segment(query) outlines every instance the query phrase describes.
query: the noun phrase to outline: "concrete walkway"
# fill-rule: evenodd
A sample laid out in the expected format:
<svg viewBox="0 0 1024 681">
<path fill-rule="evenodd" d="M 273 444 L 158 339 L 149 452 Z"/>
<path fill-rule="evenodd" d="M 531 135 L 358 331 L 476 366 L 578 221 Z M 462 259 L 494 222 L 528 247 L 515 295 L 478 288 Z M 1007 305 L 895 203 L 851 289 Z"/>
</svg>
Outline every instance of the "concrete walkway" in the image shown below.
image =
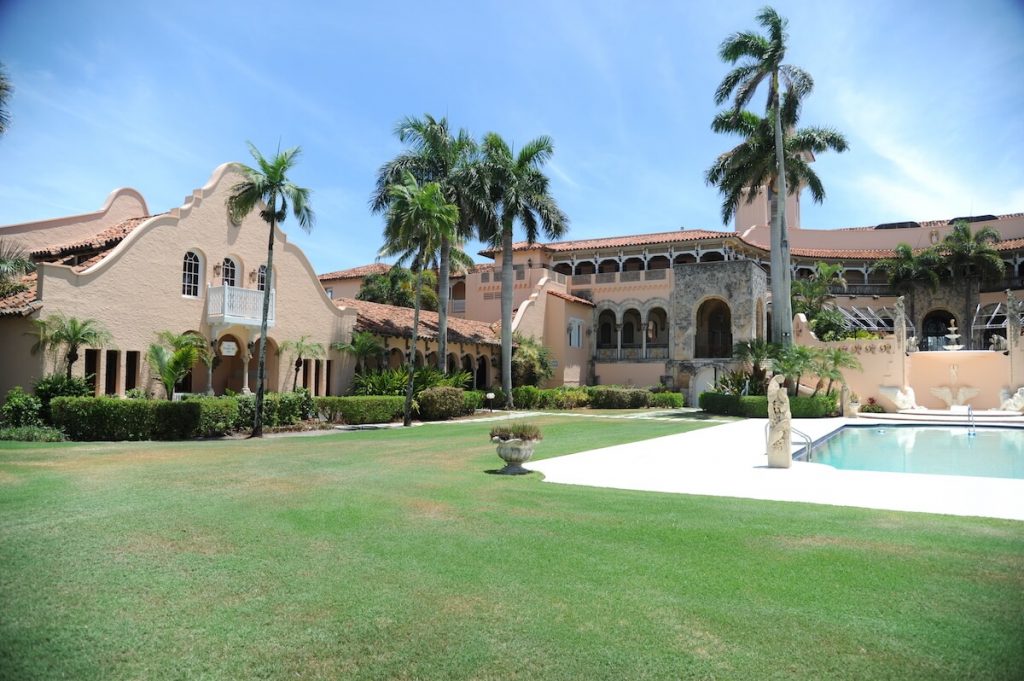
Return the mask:
<svg viewBox="0 0 1024 681">
<path fill-rule="evenodd" d="M 765 454 L 765 420 L 748 419 L 685 433 L 532 462 L 526 467 L 544 474 L 546 482 L 624 489 L 813 503 L 877 509 L 1024 520 L 1024 480 L 1010 479 L 839 470 L 823 464 L 795 462 L 790 469 L 769 469 Z M 816 440 L 849 422 L 865 423 L 856 419 L 794 419 L 793 426 Z M 794 450 L 803 445 L 794 437 Z"/>
</svg>

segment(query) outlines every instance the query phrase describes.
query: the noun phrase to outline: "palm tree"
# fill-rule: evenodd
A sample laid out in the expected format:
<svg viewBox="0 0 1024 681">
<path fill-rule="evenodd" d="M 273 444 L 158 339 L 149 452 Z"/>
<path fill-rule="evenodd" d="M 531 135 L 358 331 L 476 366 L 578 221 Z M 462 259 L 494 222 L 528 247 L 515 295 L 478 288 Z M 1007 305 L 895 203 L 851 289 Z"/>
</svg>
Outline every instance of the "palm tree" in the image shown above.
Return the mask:
<svg viewBox="0 0 1024 681">
<path fill-rule="evenodd" d="M 843 381 L 844 377 L 841 370 L 845 368 L 854 369 L 861 369 L 862 367 L 858 359 L 850 352 L 839 348 L 822 348 L 817 351 L 812 362 L 813 370 L 822 380 L 827 379 L 828 381 L 825 393 L 831 394 L 834 381 Z M 821 379 L 813 392 L 816 396 L 821 386 Z"/>
<path fill-rule="evenodd" d="M 752 394 L 760 395 L 765 394 L 767 387 L 767 371 L 771 361 L 779 354 L 779 346 L 761 339 L 755 339 L 735 343 L 732 356 L 750 366 L 751 374 L 751 384 Z"/>
<path fill-rule="evenodd" d="M 438 255 L 438 343 L 438 368 L 446 373 L 448 306 L 451 266 L 468 259 L 453 257 L 452 250 L 461 242 L 479 232 L 479 226 L 486 213 L 486 186 L 483 181 L 477 144 L 464 128 L 453 134 L 446 117 L 437 119 L 427 113 L 422 118 L 406 117 L 395 127 L 395 135 L 410 148 L 380 167 L 370 208 L 375 212 L 386 212 L 391 200 L 390 186 L 402 183 L 405 171 L 411 173 L 419 183 L 438 182 L 446 201 L 459 207 L 459 217 L 453 238 L 443 238 Z"/>
<path fill-rule="evenodd" d="M 800 345 L 791 345 L 783 348 L 774 361 L 774 367 L 776 371 L 786 377 L 791 394 L 795 396 L 799 394 L 800 379 L 802 375 L 811 369 L 815 358 L 815 352 L 811 347 Z"/>
<path fill-rule="evenodd" d="M 549 192 L 549 179 L 540 169 L 553 155 L 553 142 L 548 136 L 541 136 L 527 143 L 516 156 L 508 144 L 497 134 L 492 132 L 485 136 L 483 144 L 486 177 L 490 192 L 490 217 L 483 223 L 490 232 L 485 239 L 502 248 L 501 300 L 502 386 L 508 408 L 513 409 L 511 362 L 512 346 L 512 311 L 514 290 L 513 269 L 513 226 L 518 219 L 525 230 L 528 243 L 536 242 L 540 228 L 547 237 L 553 239 L 562 237 L 568 229 L 568 219 Z"/>
<path fill-rule="evenodd" d="M 421 186 L 410 172 L 405 172 L 402 183 L 392 186 L 385 230 L 385 244 L 381 250 L 381 256 L 398 256 L 398 262 L 410 261 L 413 270 L 417 272 L 417 282 L 414 297 L 414 312 L 411 348 L 407 359 L 408 375 L 403 424 L 407 427 L 411 425 L 411 415 L 415 370 L 414 361 L 418 339 L 421 294 L 423 285 L 423 272 L 439 249 L 444 239 L 452 240 L 455 235 L 455 226 L 458 220 L 458 207 L 447 201 L 438 183 L 430 182 Z"/>
<path fill-rule="evenodd" d="M 235 221 L 239 222 L 258 208 L 262 219 L 269 225 L 269 231 L 263 304 L 262 309 L 257 379 L 258 383 L 252 437 L 262 437 L 263 415 L 262 411 L 265 391 L 267 334 L 270 299 L 273 289 L 273 249 L 277 225 L 286 219 L 289 208 L 303 230 L 309 233 L 315 222 L 315 216 L 309 204 L 310 191 L 291 182 L 287 176 L 300 153 L 300 147 L 295 147 L 278 153 L 271 159 L 266 159 L 252 143 L 248 143 L 249 149 L 258 166 L 254 168 L 240 164 L 238 168 L 245 178 L 235 185 L 227 201 L 228 210 Z"/>
<path fill-rule="evenodd" d="M 971 282 L 997 280 L 1005 274 L 1004 263 L 993 245 L 999 242 L 1001 237 L 998 231 L 989 227 L 984 227 L 973 233 L 968 222 L 961 220 L 954 223 L 952 230 L 940 243 L 937 248 L 941 266 L 949 268 L 955 278 L 965 280 L 964 316 L 960 325 L 961 329 L 966 329 L 970 337 L 974 336 L 969 326 L 972 322 L 973 316 L 970 309 Z"/>
<path fill-rule="evenodd" d="M 296 391 L 297 387 L 297 380 L 305 358 L 320 359 L 325 356 L 325 349 L 322 343 L 308 341 L 309 336 L 303 335 L 297 340 L 291 340 L 283 342 L 278 351 L 278 355 L 289 351 L 294 353 L 296 357 L 294 364 L 294 373 L 292 391 Z"/>
<path fill-rule="evenodd" d="M 163 331 L 158 334 L 159 343 L 151 344 L 147 351 L 146 358 L 152 370 L 165 389 L 166 399 L 173 400 L 175 386 L 186 377 L 198 361 L 202 361 L 211 367 L 213 356 L 205 339 L 193 333 L 175 334 L 169 331 Z"/>
<path fill-rule="evenodd" d="M 925 288 L 933 292 L 937 290 L 941 279 L 937 271 L 938 256 L 934 249 L 928 249 L 916 254 L 908 243 L 900 243 L 895 249 L 892 257 L 876 261 L 871 269 L 886 274 L 889 285 L 900 295 L 909 299 L 909 310 L 912 323 L 916 323 L 914 297 L 913 293 L 917 290 Z"/>
<path fill-rule="evenodd" d="M 66 378 L 71 378 L 74 365 L 80 357 L 78 350 L 83 346 L 101 346 L 109 342 L 111 337 L 108 331 L 97 321 L 93 319 L 81 320 L 58 313 L 41 320 L 35 319 L 37 340 L 31 350 L 35 353 L 52 349 L 56 354 L 61 348 L 66 349 L 65 356 Z"/>
<path fill-rule="evenodd" d="M 386 272 L 368 275 L 363 281 L 356 296 L 358 300 L 409 308 L 413 307 L 413 301 L 417 275 L 407 268 L 396 264 Z M 422 272 L 424 286 L 420 302 L 421 310 L 438 311 L 437 276 L 433 270 L 428 269 Z"/>
<path fill-rule="evenodd" d="M 337 342 L 332 345 L 333 349 L 350 354 L 356 359 L 356 374 L 363 373 L 366 368 L 366 361 L 371 358 L 381 356 L 385 348 L 370 331 L 358 331 L 353 334 L 350 342 Z"/>
<path fill-rule="evenodd" d="M 813 321 L 825 306 L 827 302 L 832 296 L 832 288 L 847 289 L 847 283 L 842 273 L 843 269 L 842 264 L 831 264 L 823 262 L 818 262 L 812 275 L 808 278 L 793 281 L 791 289 L 792 308 L 795 314 L 804 313 L 809 321 Z"/>
<path fill-rule="evenodd" d="M 6 70 L 2 62 L 0 62 L 0 136 L 4 135 L 9 127 L 11 119 L 8 109 L 9 101 L 13 92 L 13 88 L 7 75 Z"/>
<path fill-rule="evenodd" d="M 25 285 L 16 280 L 20 277 L 34 270 L 35 266 L 25 249 L 18 243 L 0 238 L 0 297 L 4 297 L 26 289 Z"/>
<path fill-rule="evenodd" d="M 786 49 L 786 21 L 772 7 L 765 7 L 757 14 L 757 21 L 767 32 L 767 36 L 748 31 L 734 33 L 721 43 L 719 50 L 720 57 L 731 65 L 744 60 L 726 75 L 716 91 L 715 102 L 719 105 L 733 97 L 733 114 L 739 114 L 750 101 L 761 83 L 767 81 L 768 87 L 766 110 L 773 129 L 770 138 L 774 145 L 775 171 L 770 178 L 776 185 L 771 236 L 771 259 L 774 338 L 788 346 L 792 341 L 792 313 L 789 296 L 791 278 L 785 216 L 785 203 L 787 195 L 787 159 L 785 155 L 783 131 L 783 85 L 795 103 L 813 89 L 813 81 L 810 75 L 797 67 L 783 63 Z M 772 187 L 770 182 L 745 185 L 754 193 L 761 186 Z"/>
</svg>

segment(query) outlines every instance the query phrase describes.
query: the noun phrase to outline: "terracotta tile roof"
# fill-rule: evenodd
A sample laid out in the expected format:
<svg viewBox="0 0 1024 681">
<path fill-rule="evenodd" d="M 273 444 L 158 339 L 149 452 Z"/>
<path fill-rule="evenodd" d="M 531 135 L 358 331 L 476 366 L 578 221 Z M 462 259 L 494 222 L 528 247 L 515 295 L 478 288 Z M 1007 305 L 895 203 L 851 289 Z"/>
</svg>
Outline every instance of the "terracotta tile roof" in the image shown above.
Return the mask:
<svg viewBox="0 0 1024 681">
<path fill-rule="evenodd" d="M 513 251 L 538 249 L 554 252 L 585 251 L 606 248 L 622 248 L 658 244 L 725 238 L 734 236 L 733 232 L 702 230 L 675 230 L 675 231 L 568 241 L 544 243 L 517 242 L 513 244 Z M 491 248 L 480 252 L 481 255 L 492 256 L 501 252 L 501 248 Z"/>
<path fill-rule="evenodd" d="M 377 335 L 407 338 L 411 338 L 414 313 L 413 309 L 369 302 L 348 298 L 339 298 L 334 301 L 336 306 L 354 309 L 357 313 L 356 330 L 372 332 Z M 462 319 L 448 316 L 448 342 L 477 343 L 491 345 L 500 345 L 501 341 L 494 325 L 479 321 Z M 419 337 L 434 340 L 438 338 L 438 312 L 420 311 Z"/>
<path fill-rule="evenodd" d="M 565 293 L 560 291 L 550 290 L 549 289 L 548 294 L 564 300 L 570 302 L 578 303 L 592 307 L 596 306 L 592 301 Z"/>
<path fill-rule="evenodd" d="M 327 273 L 318 275 L 319 280 L 323 281 L 328 280 L 349 279 L 360 278 L 374 274 L 381 274 L 386 272 L 391 269 L 391 265 L 383 263 L 372 263 L 365 265 L 356 267 Z"/>
<path fill-rule="evenodd" d="M 894 252 L 893 248 L 873 249 L 839 249 L 805 248 L 791 247 L 789 254 L 793 257 L 832 259 L 862 259 L 866 260 L 886 258 L 892 257 Z M 1024 249 L 1024 238 L 1017 238 L 998 241 L 993 247 L 998 251 L 1009 251 Z M 768 254 L 769 249 L 763 245 L 740 239 L 745 244 Z M 914 248 L 915 253 L 923 252 L 926 248 Z"/>
<path fill-rule="evenodd" d="M 921 221 L 915 221 L 923 228 L 932 228 L 946 226 L 950 224 L 950 219 L 941 219 Z M 828 231 L 868 231 L 875 230 L 877 226 L 860 226 L 858 227 L 852 227 L 838 228 Z M 1024 217 L 1024 213 L 1013 213 L 994 216 L 996 220 L 1015 219 Z"/>
<path fill-rule="evenodd" d="M 41 303 L 36 300 L 37 282 L 37 274 L 33 272 L 22 277 L 20 281 L 27 286 L 26 290 L 12 294 L 0 299 L 0 316 L 26 315 L 41 307 Z"/>
<path fill-rule="evenodd" d="M 33 259 L 40 260 L 47 260 L 71 253 L 96 249 L 108 249 L 118 244 L 136 228 L 145 221 L 154 216 L 142 216 L 127 219 L 103 230 L 94 236 L 84 240 L 46 247 L 32 252 Z"/>
</svg>

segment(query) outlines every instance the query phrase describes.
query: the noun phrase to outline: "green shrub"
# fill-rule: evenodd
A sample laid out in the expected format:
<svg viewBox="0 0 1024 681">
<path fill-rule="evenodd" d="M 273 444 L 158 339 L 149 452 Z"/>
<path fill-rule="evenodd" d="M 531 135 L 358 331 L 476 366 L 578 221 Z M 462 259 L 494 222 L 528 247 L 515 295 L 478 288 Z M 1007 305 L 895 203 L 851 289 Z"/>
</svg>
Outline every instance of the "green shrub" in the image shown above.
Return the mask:
<svg viewBox="0 0 1024 681">
<path fill-rule="evenodd" d="M 69 439 L 81 441 L 104 440 L 110 441 L 127 440 L 173 440 L 190 438 L 199 430 L 201 406 L 193 401 L 174 402 L 150 400 L 125 400 L 107 397 L 57 397 L 52 400 L 51 407 L 53 423 L 67 434 Z"/>
<path fill-rule="evenodd" d="M 768 418 L 768 396 L 752 395 L 747 396 L 740 396 L 738 402 L 739 408 L 738 415 L 750 418 Z"/>
<path fill-rule="evenodd" d="M 299 409 L 299 420 L 304 420 L 313 419 L 314 413 L 313 396 L 309 389 L 300 387 L 292 393 L 298 395 Z"/>
<path fill-rule="evenodd" d="M 35 395 L 39 398 L 41 405 L 40 417 L 47 423 L 51 422 L 50 405 L 52 399 L 58 397 L 86 397 L 94 395 L 94 388 L 83 378 L 75 377 L 67 378 L 64 373 L 53 373 L 42 378 L 34 384 Z"/>
<path fill-rule="evenodd" d="M 152 399 L 152 395 L 147 391 L 141 388 L 136 387 L 130 389 L 125 392 L 125 399 Z"/>
<path fill-rule="evenodd" d="M 542 409 L 569 410 L 587 406 L 590 402 L 590 396 L 586 388 L 561 387 L 542 390 L 536 407 Z"/>
<path fill-rule="evenodd" d="M 700 408 L 714 414 L 740 416 L 751 418 L 768 418 L 768 398 L 764 396 L 741 396 L 710 392 L 700 394 Z M 837 394 L 789 397 L 792 418 L 819 418 L 833 415 L 838 411 Z"/>
<path fill-rule="evenodd" d="M 194 435 L 201 437 L 214 437 L 223 435 L 235 429 L 238 420 L 239 408 L 238 399 L 233 397 L 219 397 L 195 396 L 186 400 L 198 404 L 200 409 L 199 425 Z"/>
<path fill-rule="evenodd" d="M 34 426 L 41 425 L 40 413 L 42 405 L 38 398 L 25 392 L 20 386 L 15 386 L 8 391 L 3 405 L 0 409 L 0 422 L 9 427 Z"/>
<path fill-rule="evenodd" d="M 539 440 L 543 439 L 539 427 L 533 424 L 517 422 L 511 425 L 500 425 L 492 427 L 490 431 L 490 438 L 498 438 L 502 440 L 516 439 L 525 440 Z"/>
<path fill-rule="evenodd" d="M 243 432 L 246 431 L 251 431 L 253 425 L 255 412 L 255 395 L 239 395 L 235 397 L 238 408 L 236 419 L 231 430 Z"/>
<path fill-rule="evenodd" d="M 446 386 L 440 386 L 424 390 L 417 399 L 419 406 L 419 412 L 421 419 L 430 421 L 447 420 L 464 414 L 464 405 L 463 392 L 461 388 Z"/>
<path fill-rule="evenodd" d="M 685 406 L 685 400 L 683 394 L 678 392 L 652 392 L 650 398 L 650 406 L 660 408 L 680 408 Z"/>
<path fill-rule="evenodd" d="M 819 418 L 837 415 L 838 411 L 838 396 L 835 392 L 831 394 L 820 394 L 813 396 L 790 397 L 790 409 L 793 418 Z"/>
<path fill-rule="evenodd" d="M 596 386 L 589 389 L 590 407 L 596 409 L 625 409 L 642 408 L 650 406 L 651 393 L 647 389 L 633 388 L 625 388 L 609 386 Z"/>
<path fill-rule="evenodd" d="M 344 423 L 354 425 L 373 423 L 386 423 L 403 418 L 404 398 L 397 396 L 347 396 L 343 397 L 313 397 L 315 411 L 320 419 L 333 423 Z"/>
<path fill-rule="evenodd" d="M 484 391 L 470 390 L 464 390 L 463 395 L 463 414 L 470 415 L 479 409 L 483 409 L 485 405 Z"/>
<path fill-rule="evenodd" d="M 0 441 L 43 442 L 60 442 L 66 439 L 64 434 L 61 430 L 50 427 L 42 426 L 20 426 L 16 427 L 0 428 Z"/>
<path fill-rule="evenodd" d="M 532 385 L 524 385 L 512 389 L 514 403 L 517 409 L 532 409 L 537 408 L 541 397 L 541 390 Z"/>
<path fill-rule="evenodd" d="M 713 414 L 722 415 L 740 415 L 739 396 L 710 391 L 701 393 L 698 400 L 699 407 L 703 410 Z"/>
</svg>

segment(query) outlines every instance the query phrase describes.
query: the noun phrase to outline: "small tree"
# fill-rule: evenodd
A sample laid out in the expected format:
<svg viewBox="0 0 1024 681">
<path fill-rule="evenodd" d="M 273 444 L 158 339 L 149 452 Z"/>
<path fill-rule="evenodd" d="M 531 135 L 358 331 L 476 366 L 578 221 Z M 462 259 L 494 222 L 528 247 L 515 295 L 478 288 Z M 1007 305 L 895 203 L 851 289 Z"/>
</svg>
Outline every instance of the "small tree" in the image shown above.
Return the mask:
<svg viewBox="0 0 1024 681">
<path fill-rule="evenodd" d="M 799 394 L 799 388 L 801 376 L 811 370 L 815 357 L 815 351 L 809 347 L 800 345 L 791 345 L 780 352 L 774 363 L 776 371 L 786 377 L 790 392 L 794 396 Z"/>
<path fill-rule="evenodd" d="M 516 345 L 512 358 L 512 371 L 513 385 L 517 387 L 525 385 L 538 386 L 550 378 L 554 373 L 550 350 L 534 338 L 515 334 L 514 338 Z"/>
<path fill-rule="evenodd" d="M 178 334 L 164 331 L 158 334 L 159 343 L 150 344 L 146 357 L 151 369 L 165 389 L 165 394 L 168 401 L 173 399 L 175 386 L 190 372 L 195 364 L 201 360 L 205 363 L 204 354 L 210 354 L 206 340 L 194 333 Z"/>
<path fill-rule="evenodd" d="M 862 369 L 862 365 L 853 354 L 840 348 L 824 348 L 817 351 L 812 361 L 813 369 L 820 379 L 828 381 L 825 391 L 827 395 L 832 392 L 834 382 L 844 380 L 841 369 Z M 817 394 L 821 386 L 821 380 L 815 389 L 814 394 Z"/>
<path fill-rule="evenodd" d="M 297 340 L 286 341 L 282 343 L 278 351 L 279 355 L 287 352 L 291 352 L 295 355 L 293 384 L 292 389 L 293 393 L 297 388 L 297 380 L 305 358 L 320 359 L 326 355 L 324 347 L 321 343 L 313 342 L 308 342 L 308 336 L 304 335 Z"/>
<path fill-rule="evenodd" d="M 771 361 L 778 356 L 781 346 L 759 339 L 737 342 L 733 349 L 733 357 L 744 362 L 748 366 L 751 373 L 751 394 L 762 395 L 766 393 L 768 379 L 767 370 Z"/>
<path fill-rule="evenodd" d="M 64 358 L 67 379 L 72 376 L 73 366 L 79 358 L 79 349 L 83 346 L 100 347 L 110 342 L 111 337 L 108 331 L 97 321 L 93 319 L 80 320 L 74 317 L 66 317 L 62 313 L 45 318 L 33 320 L 36 330 L 37 340 L 31 349 L 32 353 L 51 351 L 56 355 L 61 349 L 65 350 Z"/>
<path fill-rule="evenodd" d="M 385 348 L 373 334 L 367 331 L 358 331 L 353 333 L 351 342 L 337 342 L 331 345 L 333 349 L 352 355 L 356 361 L 356 374 L 365 373 L 367 360 L 381 357 Z"/>
</svg>

